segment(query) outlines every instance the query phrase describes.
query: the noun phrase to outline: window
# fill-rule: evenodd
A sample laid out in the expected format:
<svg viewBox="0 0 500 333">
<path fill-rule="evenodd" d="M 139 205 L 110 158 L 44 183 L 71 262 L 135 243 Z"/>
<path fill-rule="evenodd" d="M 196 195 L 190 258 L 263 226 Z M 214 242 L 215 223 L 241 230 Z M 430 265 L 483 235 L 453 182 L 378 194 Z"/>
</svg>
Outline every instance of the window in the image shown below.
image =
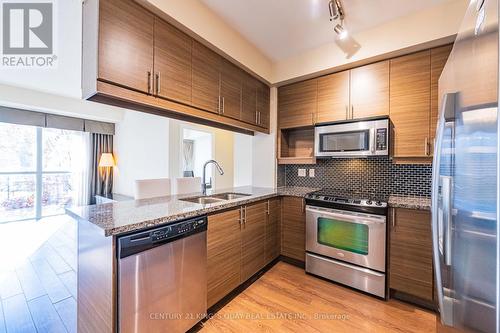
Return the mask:
<svg viewBox="0 0 500 333">
<path fill-rule="evenodd" d="M 86 133 L 64 130 L 0 123 L 0 223 L 12 221 L 39 218 L 52 215 L 63 214 L 65 207 L 79 201 L 79 194 L 84 184 L 83 171 L 86 167 L 85 162 L 85 138 Z"/>
<path fill-rule="evenodd" d="M 198 130 L 184 128 L 182 131 L 182 136 L 181 155 L 182 161 L 181 166 L 182 168 L 181 177 L 191 172 L 194 177 L 203 177 L 203 166 L 205 162 L 213 158 L 213 137 L 212 133 Z M 207 182 L 211 182 L 212 172 L 212 164 L 207 167 Z"/>
</svg>

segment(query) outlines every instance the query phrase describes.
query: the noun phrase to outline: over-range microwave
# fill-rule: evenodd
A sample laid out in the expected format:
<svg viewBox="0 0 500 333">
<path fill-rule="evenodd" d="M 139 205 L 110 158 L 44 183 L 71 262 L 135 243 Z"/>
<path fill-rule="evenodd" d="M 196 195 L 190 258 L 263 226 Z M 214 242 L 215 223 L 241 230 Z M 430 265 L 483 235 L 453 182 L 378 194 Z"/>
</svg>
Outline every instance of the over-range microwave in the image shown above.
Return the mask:
<svg viewBox="0 0 500 333">
<path fill-rule="evenodd" d="M 377 119 L 361 120 L 357 121 L 333 123 L 315 126 L 315 156 L 319 158 L 339 158 L 354 157 L 387 156 L 389 153 L 389 135 L 390 123 L 388 118 Z"/>
</svg>

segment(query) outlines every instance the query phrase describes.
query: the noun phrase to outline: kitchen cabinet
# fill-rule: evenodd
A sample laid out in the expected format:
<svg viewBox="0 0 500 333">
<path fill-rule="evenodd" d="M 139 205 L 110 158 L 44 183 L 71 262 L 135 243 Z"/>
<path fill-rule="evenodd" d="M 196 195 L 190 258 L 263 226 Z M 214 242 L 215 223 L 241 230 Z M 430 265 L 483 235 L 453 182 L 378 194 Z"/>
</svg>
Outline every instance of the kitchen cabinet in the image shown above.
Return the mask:
<svg viewBox="0 0 500 333">
<path fill-rule="evenodd" d="M 378 116 L 384 116 L 389 115 L 389 61 L 383 61 L 352 69 L 350 72 L 350 93 L 351 98 L 350 102 L 351 106 L 350 115 L 349 119 L 355 119 Z"/>
<path fill-rule="evenodd" d="M 210 215 L 208 219 L 207 244 L 207 253 L 208 293 L 207 297 L 208 307 L 215 304 L 262 269 L 280 255 L 280 237 L 279 233 L 281 210 L 281 202 L 279 198 L 275 198 L 237 207 L 227 211 Z"/>
<path fill-rule="evenodd" d="M 241 219 L 241 208 L 231 210 L 208 216 L 207 247 L 207 266 L 208 282 L 207 299 L 208 307 L 212 306 L 237 287 L 239 286 L 241 279 L 241 241 L 240 237 Z"/>
<path fill-rule="evenodd" d="M 429 139 L 430 107 L 431 54 L 430 50 L 425 50 L 420 52 L 392 59 L 390 64 L 391 68 L 390 75 L 390 118 L 394 127 L 393 136 L 393 156 L 397 158 L 402 157 L 412 158 L 417 157 L 428 157 L 430 154 Z"/>
<path fill-rule="evenodd" d="M 315 119 L 317 123 L 331 122 L 348 119 L 350 100 L 349 101 L 350 91 L 349 85 L 350 83 L 350 71 L 344 71 L 342 72 L 336 73 L 321 77 L 318 80 L 318 105 Z"/>
<path fill-rule="evenodd" d="M 277 258 L 280 254 L 280 243 L 281 239 L 280 235 L 281 223 L 281 198 L 274 198 L 267 201 L 267 208 L 266 212 L 267 214 L 266 225 L 265 254 L 265 262 L 268 263 L 272 261 Z"/>
<path fill-rule="evenodd" d="M 261 82 L 257 82 L 257 105 L 258 121 L 258 125 L 264 128 L 270 128 L 270 87 L 265 83 Z"/>
<path fill-rule="evenodd" d="M 281 237 L 281 254 L 288 257 L 304 262 L 305 260 L 305 203 L 303 198 L 293 197 L 283 197 L 282 200 L 282 213 L 281 230 L 282 228 Z"/>
<path fill-rule="evenodd" d="M 292 84 L 279 88 L 278 105 L 279 128 L 289 128 L 311 126 L 314 124 L 314 120 L 317 108 L 317 79 L 313 79 Z"/>
<path fill-rule="evenodd" d="M 154 94 L 158 96 L 170 99 L 187 104 L 191 104 L 192 81 L 191 54 L 192 42 L 191 38 L 171 25 L 155 17 L 154 36 Z"/>
<path fill-rule="evenodd" d="M 152 93 L 154 26 L 154 16 L 145 9 L 132 1 L 114 0 L 101 0 L 99 4 L 99 25 L 98 70 L 97 79 L 109 82 L 145 93 Z"/>
<path fill-rule="evenodd" d="M 433 261 L 430 211 L 396 208 L 391 210 L 390 223 L 389 284 L 391 289 L 429 301 L 433 301 Z"/>
<path fill-rule="evenodd" d="M 267 202 L 259 202 L 242 207 L 243 215 L 243 221 L 241 231 L 241 282 L 243 283 L 265 266 L 265 252 L 266 232 L 267 210 Z"/>
<path fill-rule="evenodd" d="M 132 0 L 99 0 L 99 6 L 84 6 L 83 17 L 83 46 L 88 51 L 83 54 L 82 65 L 82 90 L 85 98 L 97 102 L 203 124 L 250 134 L 255 131 L 269 134 L 269 86 L 211 50 Z"/>
<path fill-rule="evenodd" d="M 453 46 L 454 45 L 450 44 L 437 48 L 431 49 L 431 91 L 430 114 L 430 131 L 429 135 L 430 139 L 430 155 L 434 154 L 433 153 L 434 147 L 434 140 L 436 132 L 436 128 L 438 120 L 439 109 L 438 98 L 438 82 Z"/>
<path fill-rule="evenodd" d="M 302 128 L 280 129 L 278 135 L 278 164 L 316 164 L 316 159 L 314 155 L 314 130 L 313 126 L 308 128 Z"/>
<path fill-rule="evenodd" d="M 240 70 L 233 64 L 227 60 L 223 59 L 221 64 L 220 81 L 221 114 L 227 117 L 230 117 L 236 119 L 240 119 L 242 90 L 241 81 L 242 76 Z"/>
<path fill-rule="evenodd" d="M 258 125 L 257 100 L 257 81 L 252 77 L 246 73 L 242 75 L 241 83 L 242 87 L 241 98 L 241 120 L 250 123 Z"/>
<path fill-rule="evenodd" d="M 219 77 L 220 75 L 219 70 L 221 59 L 218 54 L 196 41 L 193 41 L 192 50 L 192 105 L 198 108 L 206 110 L 213 113 L 219 113 Z"/>
</svg>

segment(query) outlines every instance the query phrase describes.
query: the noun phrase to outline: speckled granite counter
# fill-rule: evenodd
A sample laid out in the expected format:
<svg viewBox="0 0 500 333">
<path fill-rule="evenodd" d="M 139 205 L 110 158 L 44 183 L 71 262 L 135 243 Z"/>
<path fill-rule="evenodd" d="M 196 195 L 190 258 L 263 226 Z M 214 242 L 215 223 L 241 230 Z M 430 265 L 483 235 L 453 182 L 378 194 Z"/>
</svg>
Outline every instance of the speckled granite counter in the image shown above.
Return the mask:
<svg viewBox="0 0 500 333">
<path fill-rule="evenodd" d="M 295 187 L 264 188 L 252 187 L 238 187 L 214 192 L 213 194 L 230 192 L 250 194 L 251 195 L 236 199 L 207 204 L 190 203 L 179 199 L 202 195 L 198 193 L 186 195 L 160 197 L 149 199 L 125 201 L 78 207 L 67 209 L 67 213 L 76 219 L 88 221 L 102 229 L 105 236 L 111 236 L 142 229 L 183 219 L 211 213 L 278 196 L 292 196 L 303 197 L 317 188 Z"/>
<path fill-rule="evenodd" d="M 427 197 L 400 196 L 394 195 L 390 195 L 388 201 L 389 207 L 398 208 L 416 209 L 421 210 L 430 210 L 431 206 L 431 198 Z"/>
</svg>

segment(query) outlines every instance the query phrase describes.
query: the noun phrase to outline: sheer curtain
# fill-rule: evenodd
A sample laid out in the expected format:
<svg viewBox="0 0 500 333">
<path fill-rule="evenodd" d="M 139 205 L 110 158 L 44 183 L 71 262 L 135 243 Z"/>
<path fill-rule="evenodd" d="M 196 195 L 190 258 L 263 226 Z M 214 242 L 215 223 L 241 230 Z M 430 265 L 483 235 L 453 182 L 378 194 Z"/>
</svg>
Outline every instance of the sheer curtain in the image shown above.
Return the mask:
<svg viewBox="0 0 500 333">
<path fill-rule="evenodd" d="M 80 206 L 89 204 L 90 193 L 90 166 L 88 162 L 90 158 L 90 133 L 82 132 L 81 133 L 75 143 L 74 151 L 76 152 L 74 158 L 75 163 L 72 166 L 73 179 L 75 190 L 75 196 L 74 201 L 76 205 Z"/>
<path fill-rule="evenodd" d="M 183 142 L 183 171 L 193 171 L 194 167 L 194 144 L 195 144 L 194 140 L 184 139 Z"/>
</svg>

